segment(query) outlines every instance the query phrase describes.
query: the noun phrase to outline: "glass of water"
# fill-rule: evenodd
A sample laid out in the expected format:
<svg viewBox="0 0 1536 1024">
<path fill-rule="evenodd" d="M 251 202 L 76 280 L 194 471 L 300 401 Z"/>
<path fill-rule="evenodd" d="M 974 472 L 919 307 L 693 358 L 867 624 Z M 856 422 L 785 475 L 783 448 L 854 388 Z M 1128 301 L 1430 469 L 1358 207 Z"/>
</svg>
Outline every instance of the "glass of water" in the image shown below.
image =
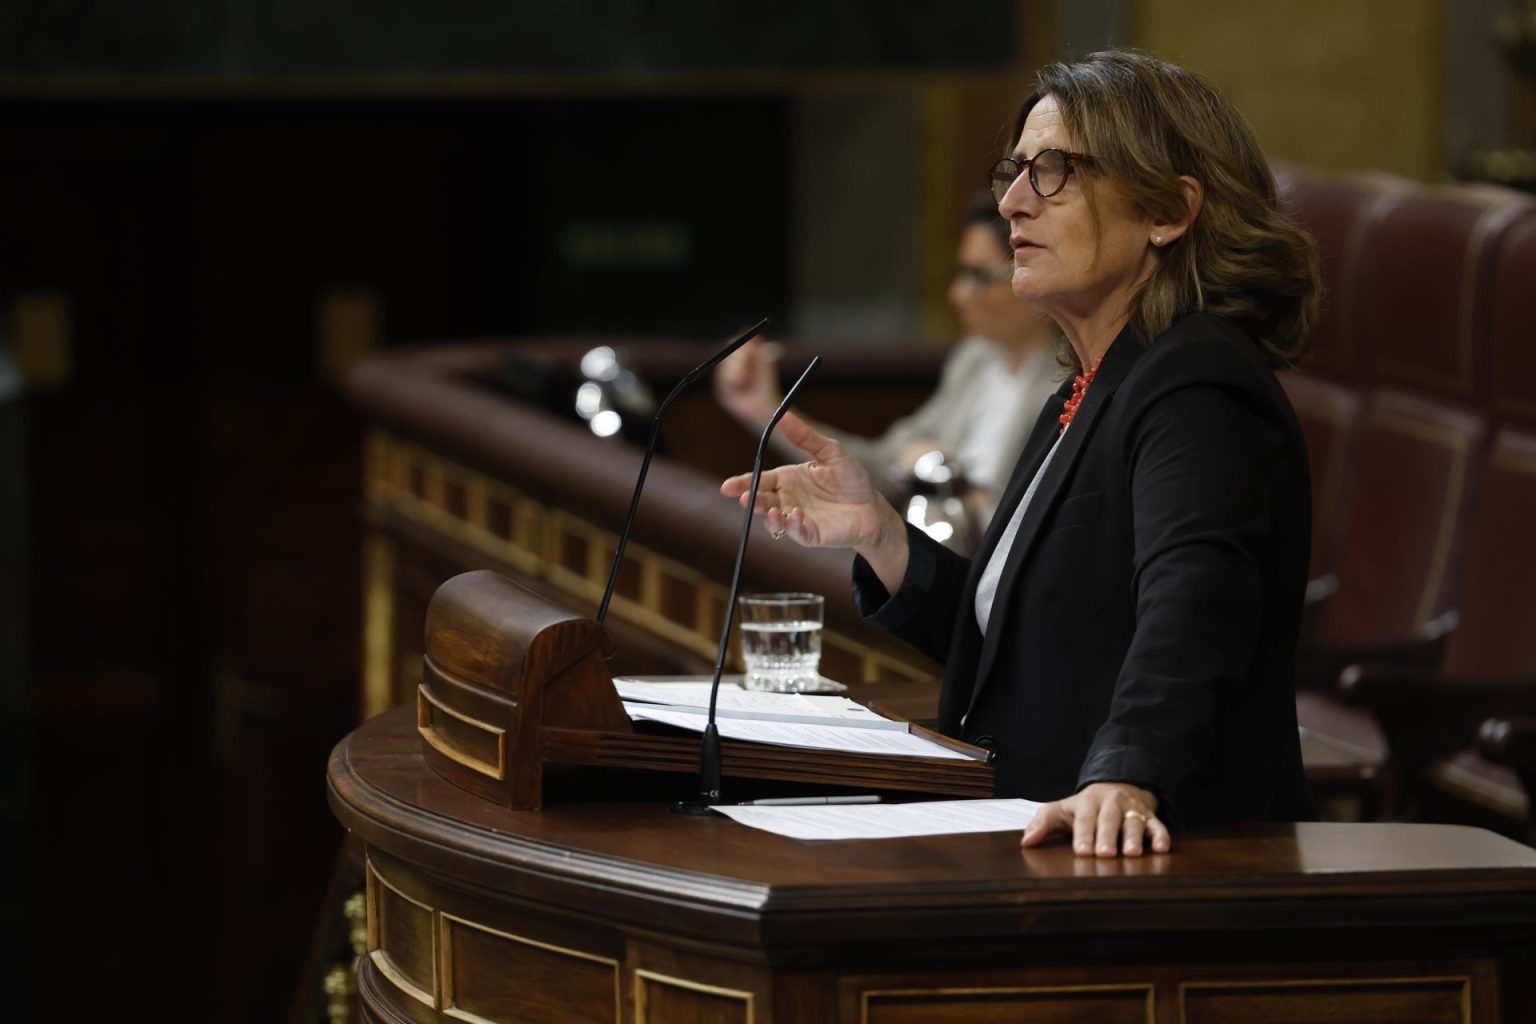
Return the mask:
<svg viewBox="0 0 1536 1024">
<path fill-rule="evenodd" d="M 745 671 L 743 684 L 746 689 L 776 692 L 816 692 L 822 688 L 819 667 L 825 601 L 821 595 L 806 593 L 779 593 L 740 597 L 738 607 Z"/>
</svg>

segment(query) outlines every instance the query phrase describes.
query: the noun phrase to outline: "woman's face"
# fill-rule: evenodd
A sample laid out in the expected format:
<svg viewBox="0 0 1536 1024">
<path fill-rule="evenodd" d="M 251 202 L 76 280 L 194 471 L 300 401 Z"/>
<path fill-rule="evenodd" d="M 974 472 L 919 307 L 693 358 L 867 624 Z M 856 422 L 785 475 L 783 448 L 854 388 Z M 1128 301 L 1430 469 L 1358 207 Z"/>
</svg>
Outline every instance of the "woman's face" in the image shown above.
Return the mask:
<svg viewBox="0 0 1536 1024">
<path fill-rule="evenodd" d="M 1016 298 L 1010 286 L 1012 260 L 1008 249 L 1001 243 L 995 230 L 985 225 L 972 223 L 966 227 L 960 239 L 955 272 L 948 294 L 964 336 L 982 336 L 997 341 L 1007 341 L 1026 328 L 1037 314 L 1032 307 Z"/>
<path fill-rule="evenodd" d="M 1107 181 L 1100 180 L 1096 195 L 1100 215 L 1097 233 L 1076 171 L 1069 175 L 1062 190 L 1050 198 L 1041 198 L 1032 188 L 1027 171 L 1014 180 L 998 209 L 1010 224 L 1014 266 L 1011 288 L 1018 297 L 1032 301 L 1059 320 L 1127 314 L 1131 290 L 1151 264 L 1152 220 L 1138 211 Z M 1022 162 L 1049 148 L 1077 152 L 1052 95 L 1040 99 L 1027 116 L 1012 155 Z"/>
</svg>

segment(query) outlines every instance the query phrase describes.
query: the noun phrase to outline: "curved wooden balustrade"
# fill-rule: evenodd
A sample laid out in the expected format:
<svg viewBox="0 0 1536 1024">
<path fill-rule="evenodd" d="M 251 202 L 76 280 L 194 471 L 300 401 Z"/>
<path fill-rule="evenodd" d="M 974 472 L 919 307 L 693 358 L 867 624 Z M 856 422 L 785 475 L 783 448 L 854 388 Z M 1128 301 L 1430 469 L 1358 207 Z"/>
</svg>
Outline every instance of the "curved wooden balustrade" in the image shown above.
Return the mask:
<svg viewBox="0 0 1536 1024">
<path fill-rule="evenodd" d="M 494 568 L 585 614 L 597 608 L 642 453 L 495 388 L 510 359 L 568 381 L 587 341 L 445 345 L 372 359 L 349 375 L 347 391 L 370 420 L 364 479 L 365 714 L 413 701 L 420 670 L 420 629 L 427 603 L 439 582 L 468 569 Z M 663 455 L 653 462 L 608 624 L 616 639 L 616 670 L 706 672 L 714 660 L 741 523 L 740 510 L 717 494 L 723 469 L 749 469 L 754 442 L 715 407 L 705 381 L 671 410 L 662 435 L 669 450 L 708 470 Z M 754 533 L 743 572 L 743 591 L 808 590 L 827 595 L 827 628 L 823 648 L 823 673 L 851 683 L 877 679 L 935 679 L 938 666 L 861 622 L 850 601 L 849 554 L 774 543 L 761 531 Z M 932 387 L 942 353 L 922 348 L 840 347 L 819 374 L 808 410 L 830 403 L 844 406 L 843 416 L 878 413 L 882 403 L 912 404 Z M 667 387 L 708 355 L 711 346 L 682 342 L 651 342 L 631 347 L 629 366 Z M 784 363 L 788 373 L 802 360 L 793 350 Z"/>
</svg>

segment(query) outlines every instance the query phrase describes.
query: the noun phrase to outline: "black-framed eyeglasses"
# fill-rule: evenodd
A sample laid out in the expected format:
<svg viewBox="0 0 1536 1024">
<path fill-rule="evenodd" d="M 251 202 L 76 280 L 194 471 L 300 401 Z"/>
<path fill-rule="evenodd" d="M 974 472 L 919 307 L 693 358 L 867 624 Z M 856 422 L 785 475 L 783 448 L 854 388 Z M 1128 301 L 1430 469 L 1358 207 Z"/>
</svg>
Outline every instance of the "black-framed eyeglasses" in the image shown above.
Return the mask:
<svg viewBox="0 0 1536 1024">
<path fill-rule="evenodd" d="M 1030 185 L 1041 198 L 1050 198 L 1062 190 L 1077 164 L 1092 163 L 1092 157 L 1055 148 L 1047 148 L 1036 154 L 1033 158 L 1021 161 L 1008 156 L 998 161 L 990 169 L 990 187 L 995 200 L 1000 204 L 1011 186 L 1027 168 Z"/>
</svg>

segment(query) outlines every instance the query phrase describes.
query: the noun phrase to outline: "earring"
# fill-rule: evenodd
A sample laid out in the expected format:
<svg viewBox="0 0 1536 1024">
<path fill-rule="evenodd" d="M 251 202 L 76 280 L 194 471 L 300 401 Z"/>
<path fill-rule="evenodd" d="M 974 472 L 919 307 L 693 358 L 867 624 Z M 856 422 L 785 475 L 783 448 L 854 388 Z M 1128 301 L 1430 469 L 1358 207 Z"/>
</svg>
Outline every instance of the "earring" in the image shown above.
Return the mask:
<svg viewBox="0 0 1536 1024">
<path fill-rule="evenodd" d="M 1163 242 L 1163 237 L 1159 234 L 1153 236 L 1153 241 L 1154 245 L 1161 246 Z"/>
</svg>

